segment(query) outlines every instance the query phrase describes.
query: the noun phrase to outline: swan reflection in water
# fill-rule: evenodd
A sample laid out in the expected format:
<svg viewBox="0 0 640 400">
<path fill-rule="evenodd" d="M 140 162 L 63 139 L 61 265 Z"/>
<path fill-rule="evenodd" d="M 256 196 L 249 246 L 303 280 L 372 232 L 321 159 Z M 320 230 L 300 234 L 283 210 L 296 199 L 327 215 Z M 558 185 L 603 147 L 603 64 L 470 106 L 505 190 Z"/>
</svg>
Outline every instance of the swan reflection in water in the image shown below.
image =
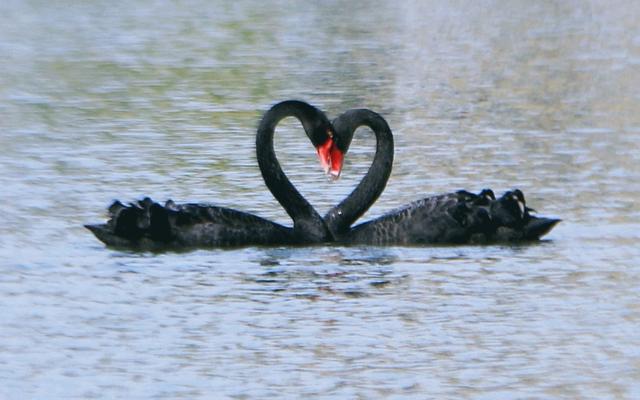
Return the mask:
<svg viewBox="0 0 640 400">
<path fill-rule="evenodd" d="M 363 109 L 348 110 L 331 123 L 323 112 L 302 101 L 284 101 L 273 106 L 262 118 L 257 132 L 256 150 L 259 167 L 267 187 L 293 220 L 293 228 L 287 227 L 248 213 L 227 208 L 201 204 L 176 204 L 171 201 L 162 206 L 148 198 L 126 206 L 117 201 L 109 208 L 110 219 L 106 224 L 86 225 L 98 239 L 111 246 L 150 249 L 203 247 L 227 247 L 251 245 L 298 245 L 334 242 L 346 244 L 399 245 L 452 244 L 510 242 L 537 240 L 551 230 L 561 220 L 534 216 L 534 210 L 527 206 L 523 192 L 517 189 L 505 193 L 497 199 L 492 190 L 486 189 L 477 194 L 462 190 L 452 193 L 423 198 L 375 219 L 352 227 L 353 223 L 364 214 L 383 192 L 392 170 L 394 148 L 392 132 L 384 118 L 371 110 Z M 331 210 L 322 218 L 293 185 L 284 173 L 275 155 L 273 137 L 277 123 L 289 115 L 299 119 L 309 139 L 316 149 L 325 172 L 337 178 L 341 172 L 344 156 L 347 152 L 356 129 L 361 126 L 368 126 L 376 135 L 376 151 L 373 162 L 365 176 L 349 196 Z"/>
</svg>

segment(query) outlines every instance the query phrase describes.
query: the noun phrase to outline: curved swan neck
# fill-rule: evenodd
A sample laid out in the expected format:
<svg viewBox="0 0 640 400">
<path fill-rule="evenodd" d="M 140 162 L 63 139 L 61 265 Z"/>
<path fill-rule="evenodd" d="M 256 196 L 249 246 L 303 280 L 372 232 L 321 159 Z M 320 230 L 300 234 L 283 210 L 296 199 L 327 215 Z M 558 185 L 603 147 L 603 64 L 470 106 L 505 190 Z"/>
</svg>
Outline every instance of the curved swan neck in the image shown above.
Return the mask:
<svg viewBox="0 0 640 400">
<path fill-rule="evenodd" d="M 321 217 L 292 184 L 283 171 L 277 159 L 274 148 L 273 138 L 277 124 L 286 117 L 292 116 L 297 118 L 302 124 L 314 146 L 319 146 L 320 136 L 317 131 L 330 124 L 324 113 L 309 104 L 299 101 L 285 101 L 275 105 L 265 114 L 260 123 L 256 139 L 256 154 L 260 170 L 266 185 L 277 200 L 283 207 L 294 222 L 294 231 L 299 231 L 305 240 L 323 241 L 331 239 L 331 235 Z"/>
<path fill-rule="evenodd" d="M 383 191 L 389 178 L 392 169 L 394 148 L 393 137 L 391 130 L 385 120 L 378 114 L 365 108 L 346 111 L 333 122 L 337 137 L 342 138 L 348 144 L 357 128 L 361 126 L 368 126 L 376 135 L 376 151 L 373 162 L 366 175 L 349 196 L 338 205 L 331 209 L 325 216 L 325 222 L 334 236 L 347 233 L 351 225 L 366 212 L 377 199 Z"/>
</svg>

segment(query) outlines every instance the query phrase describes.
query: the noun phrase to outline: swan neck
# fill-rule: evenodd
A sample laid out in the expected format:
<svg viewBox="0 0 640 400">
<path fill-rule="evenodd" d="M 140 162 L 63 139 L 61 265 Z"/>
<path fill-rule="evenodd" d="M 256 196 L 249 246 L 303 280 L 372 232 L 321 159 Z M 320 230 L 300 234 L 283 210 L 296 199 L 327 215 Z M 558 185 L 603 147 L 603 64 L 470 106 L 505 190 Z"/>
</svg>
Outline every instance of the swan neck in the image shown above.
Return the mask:
<svg viewBox="0 0 640 400">
<path fill-rule="evenodd" d="M 331 236 L 321 217 L 310 204 L 299 192 L 290 181 L 282 169 L 275 153 L 273 138 L 277 124 L 286 117 L 295 117 L 301 122 L 307 134 L 311 139 L 311 131 L 317 118 L 324 115 L 314 107 L 302 102 L 294 101 L 287 101 L 275 105 L 265 114 L 259 125 L 256 141 L 256 154 L 260 170 L 266 185 L 294 222 L 294 231 L 299 231 L 302 240 L 323 241 L 328 240 Z"/>
<path fill-rule="evenodd" d="M 385 120 L 378 114 L 369 110 L 361 109 L 359 110 L 351 110 L 338 117 L 334 122 L 334 126 L 338 135 L 344 135 L 350 138 L 358 127 L 367 126 L 374 132 L 376 139 L 376 150 L 372 164 L 364 177 L 349 196 L 325 215 L 325 222 L 334 236 L 339 237 L 348 233 L 351 225 L 364 214 L 383 192 L 392 170 L 393 161 L 394 145 L 392 132 Z"/>
</svg>

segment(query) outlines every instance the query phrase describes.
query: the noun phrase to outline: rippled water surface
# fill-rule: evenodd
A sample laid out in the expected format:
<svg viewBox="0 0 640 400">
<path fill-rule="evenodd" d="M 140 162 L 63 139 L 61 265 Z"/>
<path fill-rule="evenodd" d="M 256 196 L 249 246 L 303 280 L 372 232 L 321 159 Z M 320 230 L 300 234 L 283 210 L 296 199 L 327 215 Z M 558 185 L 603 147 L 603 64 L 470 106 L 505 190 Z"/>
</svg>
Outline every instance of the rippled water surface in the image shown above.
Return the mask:
<svg viewBox="0 0 640 400">
<path fill-rule="evenodd" d="M 0 399 L 212 398 L 561 398 L 640 399 L 640 7 L 631 2 L 320 2 L 163 2 L 107 3 L 12 1 L 0 2 L 0 314 Z M 154 254 L 107 250 L 81 224 L 104 220 L 106 206 L 114 199 L 131 200 L 147 195 L 163 200 L 215 202 L 289 224 L 288 218 L 264 186 L 254 158 L 255 129 L 262 113 L 274 102 L 291 98 L 305 99 L 334 116 L 349 108 L 368 107 L 385 115 L 396 137 L 396 161 L 387 189 L 365 218 L 370 218 L 422 196 L 460 189 L 523 189 L 530 205 L 543 214 L 564 220 L 543 242 L 526 246 L 374 248 L 366 247 L 251 248 Z M 277 151 L 288 175 L 322 213 L 343 198 L 366 172 L 374 150 L 374 137 L 366 130 L 357 131 L 340 182 L 326 182 L 298 123 L 287 119 L 277 131 Z"/>
</svg>

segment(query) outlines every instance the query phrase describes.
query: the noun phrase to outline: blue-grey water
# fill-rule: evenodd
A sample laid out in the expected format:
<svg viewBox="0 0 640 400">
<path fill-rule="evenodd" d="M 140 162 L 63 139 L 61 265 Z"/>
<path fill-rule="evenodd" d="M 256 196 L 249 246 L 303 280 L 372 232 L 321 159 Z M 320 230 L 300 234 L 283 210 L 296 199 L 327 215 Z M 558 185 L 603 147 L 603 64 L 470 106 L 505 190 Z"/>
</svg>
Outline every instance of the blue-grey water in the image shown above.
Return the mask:
<svg viewBox="0 0 640 400">
<path fill-rule="evenodd" d="M 418 398 L 531 399 L 640 399 L 640 6 L 632 2 L 355 1 L 299 2 L 221 1 L 57 2 L 4 0 L 0 7 L 0 399 Z M 523 189 L 532 208 L 564 221 L 539 244 L 522 246 L 246 248 L 153 254 L 106 249 L 81 224 L 104 221 L 106 208 L 114 198 L 130 201 L 145 196 L 182 202 L 211 202 L 244 210 L 288 224 L 287 216 L 264 187 L 254 156 L 255 130 L 261 114 L 275 102 L 291 98 L 307 100 L 334 117 L 348 108 L 367 107 L 385 115 L 396 137 L 396 160 L 388 187 L 365 219 L 424 196 L 461 189 Z M 343 198 L 366 172 L 374 150 L 374 138 L 367 130 L 358 131 L 339 182 L 326 180 L 297 122 L 286 119 L 276 133 L 277 152 L 288 175 L 322 213 Z"/>
</svg>

